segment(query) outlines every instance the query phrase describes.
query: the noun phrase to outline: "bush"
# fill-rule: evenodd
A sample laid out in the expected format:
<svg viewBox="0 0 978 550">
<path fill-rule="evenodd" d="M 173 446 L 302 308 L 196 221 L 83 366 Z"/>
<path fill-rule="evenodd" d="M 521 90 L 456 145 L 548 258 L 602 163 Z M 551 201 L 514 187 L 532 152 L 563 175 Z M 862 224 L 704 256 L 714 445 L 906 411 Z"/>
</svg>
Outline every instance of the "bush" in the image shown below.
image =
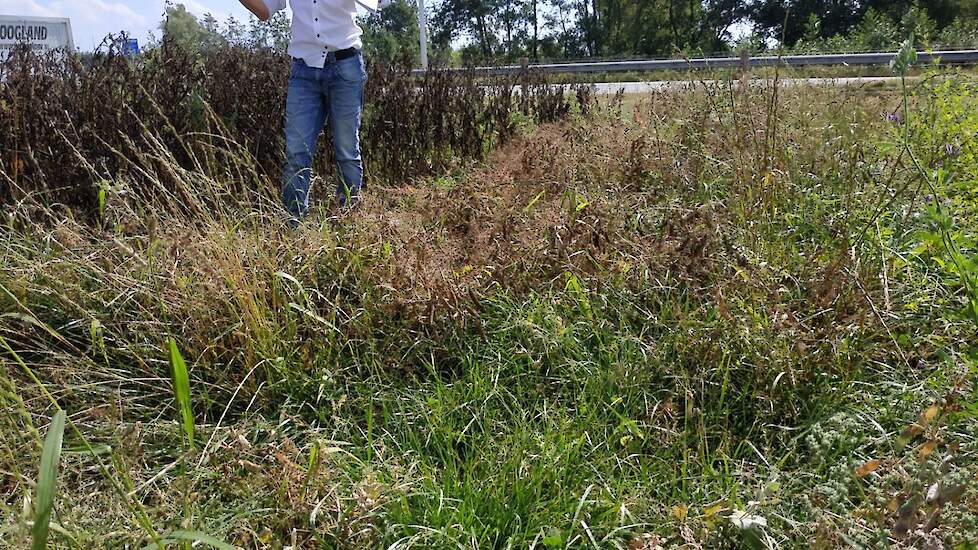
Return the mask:
<svg viewBox="0 0 978 550">
<path fill-rule="evenodd" d="M 282 158 L 283 115 L 289 58 L 266 49 L 224 46 L 196 54 L 168 42 L 137 59 L 126 58 L 119 43 L 109 43 L 86 63 L 75 57 L 14 52 L 0 70 L 0 150 L 0 172 L 10 175 L 0 183 L 0 200 L 7 204 L 31 196 L 44 195 L 46 204 L 59 204 L 90 216 L 97 211 L 99 190 L 125 181 L 139 193 L 149 196 L 172 193 L 183 196 L 169 163 L 160 161 L 171 155 L 177 166 L 226 181 L 229 174 L 240 175 L 242 163 L 252 169 L 227 191 L 240 199 L 276 195 Z M 509 138 L 514 130 L 513 114 L 520 112 L 539 122 L 553 121 L 570 114 L 570 101 L 561 90 L 548 88 L 540 77 L 529 75 L 481 85 L 474 74 L 437 70 L 415 78 L 407 68 L 370 67 L 362 138 L 368 180 L 405 182 L 451 168 L 456 162 L 482 159 L 492 146 Z M 328 166 L 330 150 L 323 138 L 316 165 Z"/>
</svg>

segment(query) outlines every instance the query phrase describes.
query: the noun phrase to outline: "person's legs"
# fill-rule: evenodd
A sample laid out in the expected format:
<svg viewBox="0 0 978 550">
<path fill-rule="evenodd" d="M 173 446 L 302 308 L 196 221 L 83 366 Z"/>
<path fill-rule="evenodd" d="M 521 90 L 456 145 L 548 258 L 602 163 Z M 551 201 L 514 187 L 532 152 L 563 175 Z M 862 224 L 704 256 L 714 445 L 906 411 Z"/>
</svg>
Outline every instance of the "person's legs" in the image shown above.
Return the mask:
<svg viewBox="0 0 978 550">
<path fill-rule="evenodd" d="M 358 54 L 352 57 L 335 62 L 329 75 L 329 122 L 337 168 L 337 198 L 341 206 L 352 205 L 358 200 L 362 184 L 363 168 L 360 150 L 359 135 L 363 102 L 363 91 L 366 78 L 362 55 Z"/>
<path fill-rule="evenodd" d="M 294 218 L 302 218 L 308 213 L 312 160 L 315 153 L 318 137 L 323 127 L 327 111 L 319 76 L 321 70 L 309 67 L 300 61 L 293 61 L 292 70 L 287 93 L 285 129 L 285 164 L 283 174 L 282 196 L 285 207 Z"/>
</svg>

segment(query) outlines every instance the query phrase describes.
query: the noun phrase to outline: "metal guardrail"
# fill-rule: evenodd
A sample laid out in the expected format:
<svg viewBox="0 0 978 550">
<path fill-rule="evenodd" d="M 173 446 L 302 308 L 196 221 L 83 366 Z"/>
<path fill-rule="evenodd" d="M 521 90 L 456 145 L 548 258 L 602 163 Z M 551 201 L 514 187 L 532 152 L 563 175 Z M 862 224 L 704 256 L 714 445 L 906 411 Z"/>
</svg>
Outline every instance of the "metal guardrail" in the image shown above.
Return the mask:
<svg viewBox="0 0 978 550">
<path fill-rule="evenodd" d="M 836 65 L 886 65 L 895 57 L 896 53 L 881 52 L 877 53 L 794 55 L 782 56 L 732 57 L 595 62 L 515 65 L 480 67 L 472 69 L 451 69 L 457 71 L 473 70 L 476 74 L 492 76 L 512 75 L 527 70 L 556 74 L 607 72 L 640 72 L 662 70 L 700 69 L 749 66 L 756 67 L 781 65 L 789 66 Z M 948 50 L 950 51 L 918 52 L 918 63 L 929 63 L 939 59 L 944 64 L 957 64 L 978 63 L 978 50 Z M 425 70 L 413 70 L 414 75 L 423 75 Z"/>
</svg>

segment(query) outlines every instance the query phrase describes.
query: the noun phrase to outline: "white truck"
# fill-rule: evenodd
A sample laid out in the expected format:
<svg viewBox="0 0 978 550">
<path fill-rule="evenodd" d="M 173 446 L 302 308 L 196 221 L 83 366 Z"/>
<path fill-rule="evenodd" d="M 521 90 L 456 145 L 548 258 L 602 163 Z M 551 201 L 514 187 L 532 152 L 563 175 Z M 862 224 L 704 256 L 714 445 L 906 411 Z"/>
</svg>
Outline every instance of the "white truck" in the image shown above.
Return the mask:
<svg viewBox="0 0 978 550">
<path fill-rule="evenodd" d="M 0 62 L 5 61 L 11 50 L 23 44 L 35 51 L 41 53 L 56 49 L 63 49 L 68 52 L 74 52 L 74 45 L 69 18 L 64 18 L 6 15 L 0 15 Z"/>
</svg>

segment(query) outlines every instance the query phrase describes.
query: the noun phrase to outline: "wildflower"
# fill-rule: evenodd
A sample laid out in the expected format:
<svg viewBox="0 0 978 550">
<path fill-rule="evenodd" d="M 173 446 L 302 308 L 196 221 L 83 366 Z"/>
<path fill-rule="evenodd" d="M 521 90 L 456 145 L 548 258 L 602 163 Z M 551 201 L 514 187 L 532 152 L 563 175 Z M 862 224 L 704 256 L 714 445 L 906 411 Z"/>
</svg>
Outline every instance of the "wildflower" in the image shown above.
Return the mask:
<svg viewBox="0 0 978 550">
<path fill-rule="evenodd" d="M 945 146 L 945 152 L 948 157 L 956 157 L 960 155 L 962 151 L 962 149 L 960 145 L 952 143 L 946 143 Z"/>
</svg>

